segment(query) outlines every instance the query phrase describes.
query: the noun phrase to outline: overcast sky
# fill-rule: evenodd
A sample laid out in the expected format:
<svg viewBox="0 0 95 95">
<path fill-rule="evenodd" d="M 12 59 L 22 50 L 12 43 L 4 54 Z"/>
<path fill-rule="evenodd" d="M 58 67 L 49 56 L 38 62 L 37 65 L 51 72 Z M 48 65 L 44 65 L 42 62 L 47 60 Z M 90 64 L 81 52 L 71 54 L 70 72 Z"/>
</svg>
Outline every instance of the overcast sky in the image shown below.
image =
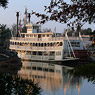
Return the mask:
<svg viewBox="0 0 95 95">
<path fill-rule="evenodd" d="M 1 7 L 0 8 L 0 24 L 8 24 L 6 25 L 10 26 L 15 23 L 16 23 L 16 11 L 20 11 L 21 15 L 22 20 L 23 19 L 23 15 L 25 10 L 25 5 L 27 8 L 29 13 L 30 12 L 33 10 L 37 12 L 44 13 L 44 7 L 45 5 L 49 5 L 50 0 L 9 0 L 8 8 L 6 9 L 5 9 Z M 58 32 L 63 32 L 65 28 L 66 30 L 66 27 L 67 29 L 66 24 L 61 24 L 54 21 L 52 21 L 54 22 L 50 21 L 48 22 L 43 25 L 42 24 L 42 28 L 51 28 L 53 31 L 56 26 L 57 33 Z M 89 27 L 93 29 L 94 31 L 95 29 L 95 23 L 94 25 L 90 25 L 86 24 L 83 28 L 89 28 Z M 39 19 L 34 16 L 32 16 L 31 19 L 32 22 L 36 23 Z M 66 0 L 68 1 L 70 0 Z"/>
</svg>

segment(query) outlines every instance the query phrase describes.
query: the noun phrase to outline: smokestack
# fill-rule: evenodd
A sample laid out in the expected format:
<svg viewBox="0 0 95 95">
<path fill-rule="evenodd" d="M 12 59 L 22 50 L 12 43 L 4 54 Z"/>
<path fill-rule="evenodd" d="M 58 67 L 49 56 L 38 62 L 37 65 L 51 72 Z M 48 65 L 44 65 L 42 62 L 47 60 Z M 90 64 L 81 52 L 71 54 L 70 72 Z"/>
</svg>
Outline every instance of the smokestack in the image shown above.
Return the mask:
<svg viewBox="0 0 95 95">
<path fill-rule="evenodd" d="M 29 22 L 30 24 L 31 13 L 28 13 L 28 16 Z"/>
<path fill-rule="evenodd" d="M 18 38 L 18 33 L 19 35 L 18 30 L 18 26 L 19 16 L 19 12 L 16 12 L 17 19 L 17 23 L 16 32 Z"/>
</svg>

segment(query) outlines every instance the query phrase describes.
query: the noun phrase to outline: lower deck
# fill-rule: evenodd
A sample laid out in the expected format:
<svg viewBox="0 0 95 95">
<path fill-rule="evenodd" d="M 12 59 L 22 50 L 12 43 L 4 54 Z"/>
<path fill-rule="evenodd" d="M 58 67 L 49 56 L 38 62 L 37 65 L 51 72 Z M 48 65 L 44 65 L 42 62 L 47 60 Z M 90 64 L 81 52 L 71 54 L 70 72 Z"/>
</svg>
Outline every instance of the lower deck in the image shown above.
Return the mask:
<svg viewBox="0 0 95 95">
<path fill-rule="evenodd" d="M 63 59 L 63 55 L 62 51 L 49 51 L 51 52 L 45 51 L 17 51 L 18 53 L 19 58 L 29 60 L 62 60 Z"/>
</svg>

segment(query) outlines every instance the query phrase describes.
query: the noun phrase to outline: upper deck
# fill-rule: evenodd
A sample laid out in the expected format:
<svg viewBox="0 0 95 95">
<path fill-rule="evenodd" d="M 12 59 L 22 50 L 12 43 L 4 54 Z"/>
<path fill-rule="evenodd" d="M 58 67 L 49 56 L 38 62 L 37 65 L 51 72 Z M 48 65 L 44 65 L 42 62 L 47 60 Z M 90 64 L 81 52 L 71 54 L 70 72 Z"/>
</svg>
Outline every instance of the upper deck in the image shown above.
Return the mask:
<svg viewBox="0 0 95 95">
<path fill-rule="evenodd" d="M 36 37 L 13 37 L 9 40 L 12 42 L 54 42 L 67 40 L 67 38 L 63 37 L 44 37 L 40 38 Z M 79 37 L 69 37 L 70 40 L 80 40 Z"/>
<path fill-rule="evenodd" d="M 52 42 L 61 42 L 59 41 L 64 42 L 62 41 L 67 40 L 67 38 L 62 35 L 63 34 L 57 36 L 56 33 L 50 31 L 48 32 L 42 32 L 40 28 L 40 25 L 32 24 L 33 23 L 30 23 L 26 24 L 27 29 L 26 33 L 20 33 L 20 37 L 12 37 L 10 41 L 13 42 L 30 42 L 28 43 L 33 42 L 34 44 L 34 42 L 38 43 L 39 42 L 47 42 L 45 43 Z M 71 37 L 68 39 L 72 40 L 80 40 L 79 37 Z"/>
</svg>

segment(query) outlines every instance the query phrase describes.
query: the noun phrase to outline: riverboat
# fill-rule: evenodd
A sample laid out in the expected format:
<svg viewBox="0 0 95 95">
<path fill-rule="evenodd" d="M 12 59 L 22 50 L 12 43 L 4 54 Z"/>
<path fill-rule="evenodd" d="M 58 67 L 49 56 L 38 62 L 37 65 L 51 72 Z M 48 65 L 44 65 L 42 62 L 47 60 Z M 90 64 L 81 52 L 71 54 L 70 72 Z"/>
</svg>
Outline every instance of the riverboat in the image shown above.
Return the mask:
<svg viewBox="0 0 95 95">
<path fill-rule="evenodd" d="M 80 59 L 85 60 L 89 59 L 88 53 L 84 46 L 83 41 L 81 36 L 77 37 L 68 37 L 67 32 L 65 32 L 65 36 L 63 35 L 57 35 L 57 33 L 55 32 L 42 32 L 40 28 L 40 25 L 34 24 L 30 22 L 30 18 L 29 17 L 29 21 L 26 25 L 27 29 L 27 32 L 25 33 L 19 33 L 19 36 L 15 37 L 12 37 L 10 40 L 10 48 L 11 50 L 15 50 L 18 54 L 19 58 L 26 60 L 30 60 L 45 61 L 52 61 L 50 62 L 57 61 L 65 61 L 76 60 Z"/>
</svg>

